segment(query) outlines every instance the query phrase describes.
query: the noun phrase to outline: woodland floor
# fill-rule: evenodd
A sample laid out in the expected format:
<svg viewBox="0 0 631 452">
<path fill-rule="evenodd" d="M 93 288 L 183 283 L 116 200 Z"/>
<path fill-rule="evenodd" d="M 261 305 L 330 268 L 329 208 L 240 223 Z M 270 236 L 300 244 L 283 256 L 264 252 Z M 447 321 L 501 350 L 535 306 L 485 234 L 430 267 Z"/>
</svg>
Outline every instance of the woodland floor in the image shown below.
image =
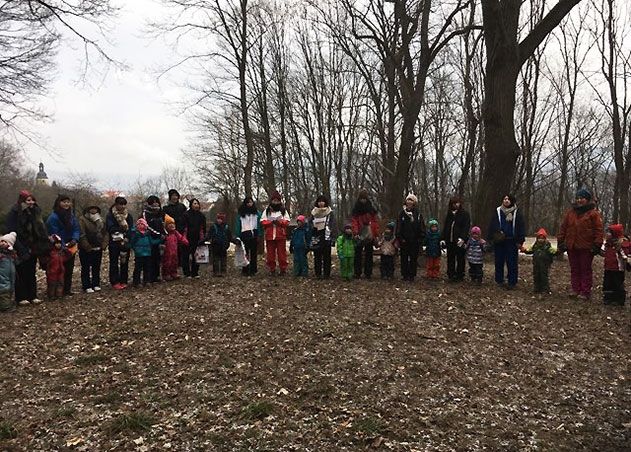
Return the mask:
<svg viewBox="0 0 631 452">
<path fill-rule="evenodd" d="M 553 295 L 541 301 L 532 297 L 530 261 L 521 261 L 519 290 L 505 291 L 491 282 L 492 263 L 485 264 L 485 283 L 480 287 L 442 282 L 358 281 L 299 279 L 290 276 L 242 278 L 233 271 L 225 278 L 212 278 L 205 267 L 202 279 L 163 283 L 143 289 L 74 296 L 63 301 L 25 307 L 0 316 L 0 450 L 210 450 L 329 451 L 352 450 L 582 450 L 619 451 L 631 449 L 631 309 L 602 306 L 598 286 L 591 302 L 572 300 L 565 296 L 569 275 L 566 261 L 554 262 L 552 273 Z M 602 281 L 602 260 L 596 260 L 595 282 Z"/>
</svg>

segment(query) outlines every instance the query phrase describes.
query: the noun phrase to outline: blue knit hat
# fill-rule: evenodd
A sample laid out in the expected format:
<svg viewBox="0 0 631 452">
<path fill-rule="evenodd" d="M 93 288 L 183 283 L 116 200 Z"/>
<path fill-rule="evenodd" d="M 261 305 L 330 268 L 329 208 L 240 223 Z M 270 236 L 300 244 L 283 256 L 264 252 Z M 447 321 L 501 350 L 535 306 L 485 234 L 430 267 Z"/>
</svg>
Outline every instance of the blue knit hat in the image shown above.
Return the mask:
<svg viewBox="0 0 631 452">
<path fill-rule="evenodd" d="M 589 190 L 585 188 L 580 188 L 582 189 L 577 190 L 576 194 L 576 198 L 583 198 L 589 201 L 590 200 L 592 199 L 592 195 Z"/>
</svg>

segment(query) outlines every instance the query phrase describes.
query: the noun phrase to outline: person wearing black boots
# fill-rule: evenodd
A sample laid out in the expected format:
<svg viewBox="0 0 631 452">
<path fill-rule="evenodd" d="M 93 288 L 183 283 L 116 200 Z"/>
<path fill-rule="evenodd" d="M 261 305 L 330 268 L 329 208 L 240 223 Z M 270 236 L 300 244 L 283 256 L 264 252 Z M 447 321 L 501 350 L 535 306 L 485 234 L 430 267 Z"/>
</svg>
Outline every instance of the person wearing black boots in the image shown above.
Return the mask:
<svg viewBox="0 0 631 452">
<path fill-rule="evenodd" d="M 400 249 L 401 263 L 401 272 L 403 280 L 408 281 L 413 281 L 417 275 L 418 258 L 425 235 L 425 226 L 424 219 L 418 208 L 418 198 L 413 194 L 409 194 L 405 200 L 405 204 L 398 216 L 396 228 L 396 235 Z"/>
<path fill-rule="evenodd" d="M 466 250 L 465 246 L 469 237 L 470 225 L 470 215 L 464 208 L 461 198 L 457 197 L 452 197 L 449 202 L 447 213 L 444 223 L 442 235 L 442 244 L 447 248 L 447 274 L 449 281 L 455 282 L 463 280 L 465 275 L 465 262 Z"/>
</svg>

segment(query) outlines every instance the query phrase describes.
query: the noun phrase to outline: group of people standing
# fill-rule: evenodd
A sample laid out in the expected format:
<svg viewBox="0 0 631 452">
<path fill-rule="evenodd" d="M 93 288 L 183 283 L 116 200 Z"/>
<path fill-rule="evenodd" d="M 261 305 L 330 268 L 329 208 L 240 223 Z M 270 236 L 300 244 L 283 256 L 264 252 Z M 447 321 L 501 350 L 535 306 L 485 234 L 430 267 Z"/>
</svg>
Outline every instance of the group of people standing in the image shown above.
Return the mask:
<svg viewBox="0 0 631 452">
<path fill-rule="evenodd" d="M 414 194 L 408 195 L 395 221 L 386 224 L 382 233 L 378 213 L 365 190 L 360 191 L 349 220 L 338 234 L 336 218 L 326 195 L 317 196 L 311 212 L 296 217 L 296 227 L 289 233 L 290 217 L 280 193 L 274 191 L 266 208 L 260 211 L 254 199 L 248 195 L 239 207 L 234 228 L 228 226 L 226 213 L 220 212 L 209 227 L 198 199 L 190 199 L 188 208 L 180 202 L 180 194 L 173 188 L 164 207 L 158 195 L 149 196 L 139 217 L 135 220 L 129 212 L 126 198 L 117 197 L 103 218 L 99 205 L 88 205 L 77 218 L 69 196 L 59 195 L 48 218 L 44 219 L 34 196 L 27 191 L 21 191 L 6 220 L 6 235 L 0 237 L 0 308 L 6 308 L 13 297 L 20 306 L 39 302 L 36 277 L 37 262 L 46 270 L 49 299 L 72 294 L 72 279 L 76 254 L 80 259 L 82 289 L 86 294 L 101 291 L 100 272 L 104 249 L 109 251 L 109 281 L 112 289 L 123 290 L 129 283 L 129 260 L 134 255 L 133 285 L 178 279 L 180 267 L 184 276 L 198 279 L 200 267 L 196 253 L 200 246 L 210 245 L 214 275 L 221 276 L 227 272 L 227 250 L 232 242 L 243 252 L 242 275 L 251 277 L 257 273 L 258 243 L 264 239 L 266 250 L 265 262 L 268 273 L 282 275 L 288 272 L 287 241 L 293 257 L 293 273 L 297 276 L 308 276 L 307 253 L 313 252 L 314 273 L 317 278 L 330 278 L 332 265 L 332 248 L 336 247 L 342 278 L 372 278 L 374 252 L 379 249 L 381 278 L 394 277 L 395 256 L 399 254 L 402 280 L 413 281 L 417 275 L 418 258 L 425 250 L 426 275 L 430 280 L 439 278 L 442 251 L 447 250 L 447 278 L 455 283 L 464 280 L 467 261 L 472 282 L 482 283 L 484 254 L 492 247 L 495 258 L 495 283 L 511 290 L 518 283 L 518 252 L 533 254 L 535 291 L 544 294 L 550 291 L 548 273 L 554 255 L 567 250 L 570 263 L 572 296 L 589 299 L 592 287 L 592 258 L 599 253 L 605 255 L 605 292 L 614 304 L 625 303 L 624 276 L 629 243 L 619 225 L 609 226 L 605 245 L 602 219 L 587 189 L 578 190 L 574 206 L 566 212 L 558 236 L 558 251 L 551 246 L 543 229 L 538 230 L 536 242 L 529 248 L 524 247 L 525 225 L 514 196 L 507 194 L 491 217 L 485 240 L 479 226 L 473 226 L 461 199 L 457 197 L 450 199 L 442 231 L 437 218 L 425 223 Z"/>
</svg>

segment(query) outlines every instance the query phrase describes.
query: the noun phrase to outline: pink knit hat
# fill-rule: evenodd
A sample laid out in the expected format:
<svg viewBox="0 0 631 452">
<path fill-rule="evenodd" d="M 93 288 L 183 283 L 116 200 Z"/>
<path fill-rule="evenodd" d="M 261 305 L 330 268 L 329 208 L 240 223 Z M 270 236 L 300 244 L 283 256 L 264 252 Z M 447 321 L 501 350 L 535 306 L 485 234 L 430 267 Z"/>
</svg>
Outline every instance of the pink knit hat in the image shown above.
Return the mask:
<svg viewBox="0 0 631 452">
<path fill-rule="evenodd" d="M 480 234 L 481 232 L 481 231 L 480 227 L 476 226 L 473 226 L 470 231 L 472 235 L 475 234 Z"/>
<path fill-rule="evenodd" d="M 297 221 L 303 222 L 304 224 L 305 220 L 305 216 L 303 215 L 298 215 L 297 217 Z"/>
</svg>

